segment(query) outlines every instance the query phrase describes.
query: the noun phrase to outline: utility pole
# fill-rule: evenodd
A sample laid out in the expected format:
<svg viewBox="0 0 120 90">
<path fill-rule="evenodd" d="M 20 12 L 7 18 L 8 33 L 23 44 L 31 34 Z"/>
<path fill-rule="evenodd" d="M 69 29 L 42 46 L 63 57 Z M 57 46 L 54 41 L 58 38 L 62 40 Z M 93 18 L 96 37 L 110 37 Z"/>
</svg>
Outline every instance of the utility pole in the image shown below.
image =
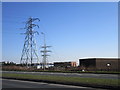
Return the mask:
<svg viewBox="0 0 120 90">
<path fill-rule="evenodd" d="M 42 31 L 41 34 L 43 34 L 44 40 L 44 45 L 40 48 L 43 48 L 43 50 L 41 50 L 41 51 L 43 58 L 43 62 L 42 63 L 44 71 L 46 67 L 48 62 L 47 61 L 47 56 L 51 56 L 47 54 L 47 52 L 51 52 L 52 51 L 46 49 L 52 46 L 47 46 L 46 44 L 45 35 Z"/>
<path fill-rule="evenodd" d="M 26 23 L 25 30 L 26 28 L 26 32 L 23 34 L 26 34 L 23 48 L 21 58 L 20 63 L 26 65 L 28 68 L 29 64 L 31 67 L 34 61 L 35 63 L 37 61 L 38 64 L 39 60 L 36 50 L 36 44 L 35 40 L 34 36 L 35 38 L 35 33 L 40 34 L 36 31 L 32 29 L 37 26 L 39 29 L 39 26 L 33 23 L 33 22 L 37 20 L 40 21 L 39 18 L 32 18 L 30 17 Z"/>
</svg>

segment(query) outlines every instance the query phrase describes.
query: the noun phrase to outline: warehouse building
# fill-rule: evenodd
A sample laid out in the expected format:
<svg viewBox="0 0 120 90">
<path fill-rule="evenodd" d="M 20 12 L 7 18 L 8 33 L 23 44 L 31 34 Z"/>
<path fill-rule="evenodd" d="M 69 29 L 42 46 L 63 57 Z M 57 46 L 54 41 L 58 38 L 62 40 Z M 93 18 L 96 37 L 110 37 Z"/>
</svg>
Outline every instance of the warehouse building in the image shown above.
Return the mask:
<svg viewBox="0 0 120 90">
<path fill-rule="evenodd" d="M 90 71 L 88 70 L 93 70 L 106 71 L 118 71 L 118 63 L 120 62 L 118 62 L 120 59 L 116 58 L 89 58 L 87 59 L 79 59 L 79 65 L 82 69 L 86 70 Z"/>
<path fill-rule="evenodd" d="M 76 62 L 54 62 L 54 67 L 76 67 L 76 65 L 77 67 Z"/>
</svg>

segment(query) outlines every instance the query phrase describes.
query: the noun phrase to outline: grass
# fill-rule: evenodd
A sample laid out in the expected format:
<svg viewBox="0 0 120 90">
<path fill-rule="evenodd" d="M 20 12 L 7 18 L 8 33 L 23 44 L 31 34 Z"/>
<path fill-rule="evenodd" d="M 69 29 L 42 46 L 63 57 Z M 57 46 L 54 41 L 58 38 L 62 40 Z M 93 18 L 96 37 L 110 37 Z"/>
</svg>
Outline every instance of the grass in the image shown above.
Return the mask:
<svg viewBox="0 0 120 90">
<path fill-rule="evenodd" d="M 51 72 L 58 73 L 56 72 L 63 73 L 90 73 L 103 74 L 120 74 L 120 71 L 61 71 L 47 70 L 13 70 L 15 69 L 9 70 L 7 69 L 2 71 L 20 71 L 33 72 Z"/>
<path fill-rule="evenodd" d="M 59 82 L 72 83 L 85 84 L 98 85 L 102 85 L 107 86 L 105 85 L 110 86 L 119 86 L 118 83 L 120 83 L 120 81 L 117 79 L 104 79 L 90 78 L 85 78 L 75 77 L 71 77 L 57 76 L 43 75 L 35 75 L 21 74 L 11 74 L 3 73 L 3 75 L 1 76 L 6 77 L 16 78 L 25 79 L 29 79 L 40 80 L 44 80 L 57 82 L 61 83 Z"/>
</svg>

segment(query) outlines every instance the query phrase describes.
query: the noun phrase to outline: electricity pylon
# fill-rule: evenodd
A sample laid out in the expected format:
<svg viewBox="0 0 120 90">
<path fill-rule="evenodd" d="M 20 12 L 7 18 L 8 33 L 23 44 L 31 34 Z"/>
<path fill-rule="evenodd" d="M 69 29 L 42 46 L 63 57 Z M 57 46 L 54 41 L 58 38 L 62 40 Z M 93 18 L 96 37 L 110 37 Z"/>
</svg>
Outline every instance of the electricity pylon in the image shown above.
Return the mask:
<svg viewBox="0 0 120 90">
<path fill-rule="evenodd" d="M 47 54 L 47 52 L 51 52 L 52 51 L 46 49 L 52 46 L 47 46 L 46 43 L 45 38 L 45 34 L 42 32 L 40 33 L 44 35 L 44 45 L 40 48 L 43 48 L 43 50 L 41 50 L 41 51 L 43 58 L 43 59 L 42 63 L 44 71 L 46 67 L 48 62 L 47 61 L 47 56 L 51 56 Z"/>
<path fill-rule="evenodd" d="M 36 50 L 36 44 L 35 40 L 34 36 L 35 38 L 35 33 L 40 34 L 36 31 L 32 29 L 37 26 L 39 29 L 39 26 L 33 23 L 33 22 L 37 20 L 40 21 L 38 18 L 32 18 L 30 17 L 26 23 L 25 30 L 26 28 L 26 32 L 23 34 L 26 34 L 23 48 L 20 62 L 22 64 L 24 64 L 28 66 L 31 65 L 32 67 L 33 62 L 36 62 L 36 60 L 38 64 L 39 60 Z"/>
</svg>

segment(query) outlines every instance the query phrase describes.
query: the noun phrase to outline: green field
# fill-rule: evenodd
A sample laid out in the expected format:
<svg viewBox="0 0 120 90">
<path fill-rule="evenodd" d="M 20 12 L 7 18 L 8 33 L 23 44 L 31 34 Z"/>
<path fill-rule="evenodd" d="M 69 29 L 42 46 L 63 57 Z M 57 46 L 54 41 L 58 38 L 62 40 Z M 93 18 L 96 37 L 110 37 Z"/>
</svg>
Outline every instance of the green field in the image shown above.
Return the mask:
<svg viewBox="0 0 120 90">
<path fill-rule="evenodd" d="M 42 80 L 47 81 L 51 81 L 61 83 L 61 82 L 64 83 L 68 83 L 75 84 L 73 83 L 82 84 L 97 85 L 109 86 L 113 86 L 114 87 L 119 86 L 120 81 L 117 79 L 105 79 L 91 78 L 85 78 L 75 77 L 71 77 L 57 76 L 42 75 L 35 75 L 21 74 L 9 74 L 3 73 L 3 75 L 1 76 L 6 77 L 12 78 L 27 79 Z"/>
</svg>

